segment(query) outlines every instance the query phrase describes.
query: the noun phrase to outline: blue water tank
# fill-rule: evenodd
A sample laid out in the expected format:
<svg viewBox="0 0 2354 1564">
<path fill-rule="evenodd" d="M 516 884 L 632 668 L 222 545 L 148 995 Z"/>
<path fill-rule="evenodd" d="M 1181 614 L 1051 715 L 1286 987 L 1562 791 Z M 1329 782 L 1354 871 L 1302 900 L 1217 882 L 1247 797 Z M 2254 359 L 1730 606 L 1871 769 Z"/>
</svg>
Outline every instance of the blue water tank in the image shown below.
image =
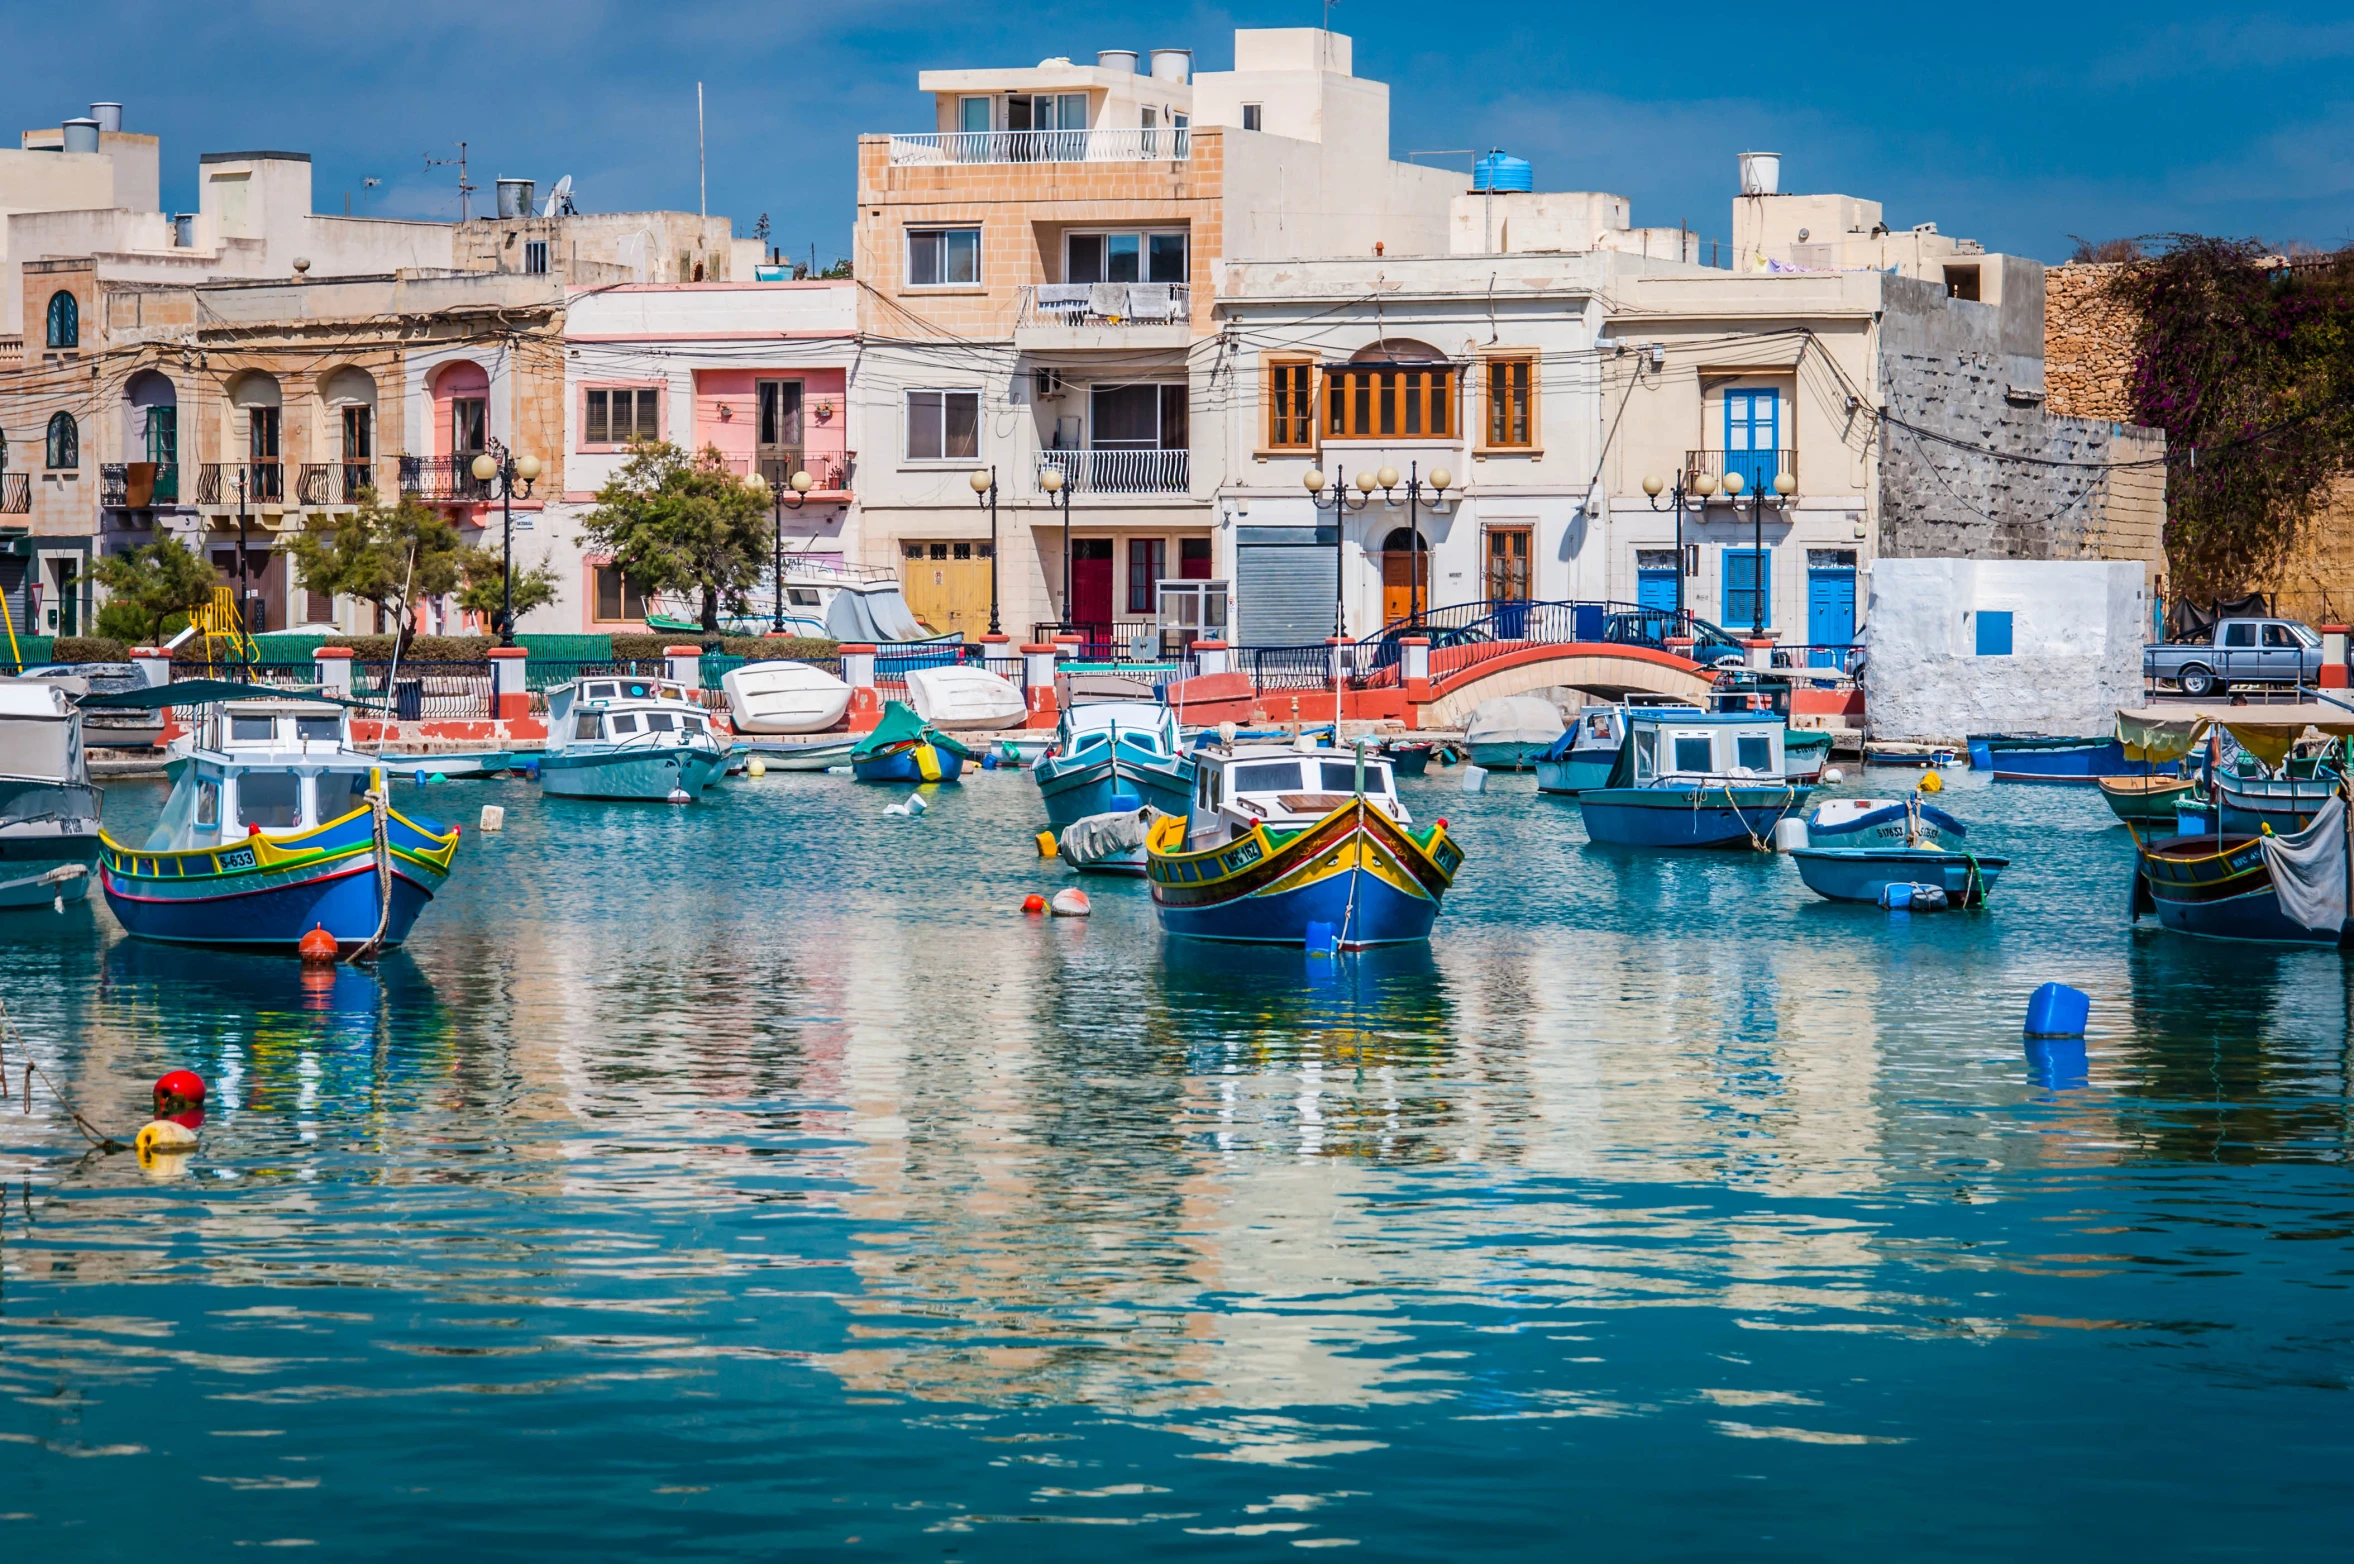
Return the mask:
<svg viewBox="0 0 2354 1564">
<path fill-rule="evenodd" d="M 1475 192 L 1487 190 L 1528 192 L 1533 190 L 1533 166 L 1529 161 L 1498 152 L 1493 152 L 1475 163 L 1473 188 Z"/>
</svg>

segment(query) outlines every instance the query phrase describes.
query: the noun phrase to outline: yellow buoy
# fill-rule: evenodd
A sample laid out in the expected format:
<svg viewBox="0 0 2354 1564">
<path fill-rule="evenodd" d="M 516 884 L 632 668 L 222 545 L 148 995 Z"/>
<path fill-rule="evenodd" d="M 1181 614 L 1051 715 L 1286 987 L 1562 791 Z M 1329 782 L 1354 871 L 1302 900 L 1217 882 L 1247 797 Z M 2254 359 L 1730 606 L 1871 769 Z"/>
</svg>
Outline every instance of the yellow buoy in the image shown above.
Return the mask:
<svg viewBox="0 0 2354 1564">
<path fill-rule="evenodd" d="M 1040 831 L 1036 839 L 1039 856 L 1044 859 L 1053 859 L 1059 855 L 1059 846 L 1057 838 L 1052 831 Z"/>
<path fill-rule="evenodd" d="M 747 775 L 752 778 L 757 779 L 765 776 L 767 769 L 765 761 L 762 757 L 755 755 L 749 759 L 747 766 Z"/>
<path fill-rule="evenodd" d="M 134 1147 L 142 1157 L 159 1153 L 184 1153 L 194 1149 L 199 1141 L 195 1132 L 174 1121 L 158 1119 L 142 1127 L 135 1138 Z"/>
<path fill-rule="evenodd" d="M 1944 785 L 1940 774 L 1933 770 L 1925 774 L 1918 785 L 1920 790 L 1927 793 L 1936 793 L 1941 792 Z"/>
</svg>

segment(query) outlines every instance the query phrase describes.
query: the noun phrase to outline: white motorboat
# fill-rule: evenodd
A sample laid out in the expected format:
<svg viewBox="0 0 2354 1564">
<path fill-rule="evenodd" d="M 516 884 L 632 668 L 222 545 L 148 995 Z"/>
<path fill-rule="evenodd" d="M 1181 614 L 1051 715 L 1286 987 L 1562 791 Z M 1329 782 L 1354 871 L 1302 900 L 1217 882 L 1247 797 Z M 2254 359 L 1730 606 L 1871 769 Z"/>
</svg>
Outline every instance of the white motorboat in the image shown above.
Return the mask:
<svg viewBox="0 0 2354 1564">
<path fill-rule="evenodd" d="M 733 729 L 739 734 L 798 734 L 824 731 L 840 723 L 851 698 L 851 687 L 838 677 L 805 663 L 781 660 L 745 664 L 726 673 L 722 680 L 729 704 Z"/>
<path fill-rule="evenodd" d="M 978 667 L 955 665 L 912 669 L 907 674 L 910 705 L 924 722 L 945 731 L 1017 727 L 1028 712 L 1023 692 L 1007 680 Z"/>
</svg>

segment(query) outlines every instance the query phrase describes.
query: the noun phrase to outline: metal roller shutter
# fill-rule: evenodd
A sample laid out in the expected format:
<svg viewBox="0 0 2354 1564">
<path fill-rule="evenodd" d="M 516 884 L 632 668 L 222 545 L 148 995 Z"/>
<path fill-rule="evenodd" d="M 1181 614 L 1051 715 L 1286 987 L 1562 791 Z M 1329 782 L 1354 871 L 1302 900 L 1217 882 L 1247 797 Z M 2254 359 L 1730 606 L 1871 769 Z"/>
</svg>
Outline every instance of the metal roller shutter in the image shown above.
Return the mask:
<svg viewBox="0 0 2354 1564">
<path fill-rule="evenodd" d="M 1334 633 L 1336 584 L 1334 530 L 1327 527 L 1237 527 L 1234 613 L 1237 621 L 1237 645 L 1256 647 L 1321 644 Z"/>
</svg>

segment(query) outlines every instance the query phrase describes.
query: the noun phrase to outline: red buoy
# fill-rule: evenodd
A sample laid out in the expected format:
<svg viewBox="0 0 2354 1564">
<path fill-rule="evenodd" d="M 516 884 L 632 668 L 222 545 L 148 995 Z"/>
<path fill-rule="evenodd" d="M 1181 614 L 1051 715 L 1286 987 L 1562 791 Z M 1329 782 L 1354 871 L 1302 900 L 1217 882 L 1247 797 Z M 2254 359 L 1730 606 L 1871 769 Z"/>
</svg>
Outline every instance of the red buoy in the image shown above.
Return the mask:
<svg viewBox="0 0 2354 1564">
<path fill-rule="evenodd" d="M 169 1119 L 189 1129 L 201 1128 L 206 1088 L 201 1076 L 186 1070 L 174 1070 L 160 1077 L 153 1086 L 154 1118 Z"/>
<path fill-rule="evenodd" d="M 298 943 L 298 952 L 304 963 L 332 963 L 338 959 L 339 949 L 337 939 L 320 925 L 303 935 Z"/>
<path fill-rule="evenodd" d="M 1021 910 L 1026 914 L 1035 916 L 1044 914 L 1047 910 L 1047 900 L 1040 894 L 1032 893 L 1024 898 Z"/>
</svg>

